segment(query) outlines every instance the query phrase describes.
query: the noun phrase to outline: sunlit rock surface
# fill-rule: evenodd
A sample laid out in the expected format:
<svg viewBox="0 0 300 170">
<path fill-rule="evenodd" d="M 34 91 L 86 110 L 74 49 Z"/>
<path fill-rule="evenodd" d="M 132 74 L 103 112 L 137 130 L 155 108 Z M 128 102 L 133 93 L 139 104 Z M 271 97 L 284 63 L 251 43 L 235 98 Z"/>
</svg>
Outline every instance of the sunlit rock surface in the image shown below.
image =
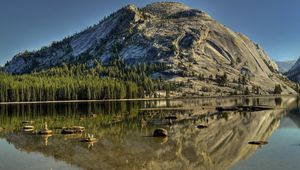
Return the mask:
<svg viewBox="0 0 300 170">
<path fill-rule="evenodd" d="M 189 82 L 194 88 L 183 88 L 182 94 L 187 93 L 195 93 L 205 87 L 211 87 L 211 93 L 221 95 L 215 91 L 220 91 L 226 94 L 233 92 L 237 85 L 231 84 L 227 87 L 220 87 L 212 81 L 200 81 L 196 79 L 201 73 L 205 77 L 227 74 L 230 82 L 237 80 L 243 75 L 250 77 L 250 84 L 262 87 L 261 93 L 265 94 L 273 91 L 275 84 L 282 84 L 284 93 L 294 93 L 290 86 L 276 70 L 278 69 L 276 63 L 272 61 L 265 51 L 257 44 L 244 35 L 233 31 L 216 21 L 203 11 L 196 10 L 179 3 L 163 2 L 150 4 L 143 8 L 139 8 L 133 5 L 129 5 L 121 9 L 107 17 L 97 24 L 83 31 L 35 52 L 27 52 L 16 55 L 3 69 L 10 73 L 26 73 L 45 69 L 65 63 L 85 62 L 90 63 L 95 59 L 105 63 L 107 63 L 115 53 L 121 56 L 127 64 L 133 64 L 142 62 L 149 63 L 166 63 L 168 68 L 162 72 L 153 73 L 152 77 L 163 76 L 169 81 L 184 82 Z"/>
</svg>

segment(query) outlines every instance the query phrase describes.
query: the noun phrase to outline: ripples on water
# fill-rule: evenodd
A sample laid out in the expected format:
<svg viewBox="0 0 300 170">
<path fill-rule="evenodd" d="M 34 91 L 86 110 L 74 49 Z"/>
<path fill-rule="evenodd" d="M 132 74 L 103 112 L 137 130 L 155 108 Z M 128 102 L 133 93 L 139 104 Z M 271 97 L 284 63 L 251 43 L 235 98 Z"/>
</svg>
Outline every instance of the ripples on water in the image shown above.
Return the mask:
<svg viewBox="0 0 300 170">
<path fill-rule="evenodd" d="M 300 165 L 297 159 L 300 155 L 300 118 L 297 98 L 235 98 L 159 101 L 105 102 L 83 103 L 0 105 L 0 125 L 2 129 L 0 133 L 0 169 L 129 169 L 244 169 L 300 169 Z M 220 113 L 215 110 L 215 106 L 232 106 L 234 105 L 262 105 L 275 106 L 273 110 L 250 112 L 233 111 Z M 85 133 L 77 135 L 60 135 L 61 127 L 69 127 L 74 125 L 80 125 L 86 128 Z M 168 129 L 169 137 L 165 138 L 156 138 L 150 137 L 156 127 Z M 24 120 L 33 120 L 36 131 L 28 133 L 22 131 Z M 43 128 L 45 121 L 54 132 L 54 135 L 42 136 L 35 134 Z M 260 147 L 246 144 L 253 140 L 268 140 L 270 144 Z M 99 140 L 95 143 L 85 143 L 80 141 L 88 136 L 86 134 L 94 134 Z M 164 118 L 175 114 L 178 119 L 171 122 Z M 204 129 L 198 129 L 197 125 L 209 125 Z"/>
</svg>

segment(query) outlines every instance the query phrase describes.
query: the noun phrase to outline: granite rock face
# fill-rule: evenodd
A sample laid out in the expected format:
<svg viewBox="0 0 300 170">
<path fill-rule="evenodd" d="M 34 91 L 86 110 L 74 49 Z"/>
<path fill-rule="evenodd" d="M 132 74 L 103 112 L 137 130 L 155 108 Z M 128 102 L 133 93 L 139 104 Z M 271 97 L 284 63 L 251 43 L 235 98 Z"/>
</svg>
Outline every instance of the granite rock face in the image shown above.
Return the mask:
<svg viewBox="0 0 300 170">
<path fill-rule="evenodd" d="M 124 7 L 107 17 L 97 24 L 89 28 L 82 32 L 66 38 L 62 41 L 53 43 L 50 47 L 45 47 L 38 51 L 21 53 L 15 56 L 4 68 L 6 72 L 19 74 L 28 73 L 45 69 L 65 63 L 85 62 L 90 63 L 96 59 L 103 63 L 107 63 L 113 55 L 117 54 L 122 57 L 127 64 L 146 63 L 166 63 L 168 69 L 158 73 L 154 73 L 152 77 L 162 76 L 169 81 L 182 82 L 189 82 L 191 88 L 187 88 L 181 93 L 197 93 L 207 86 L 210 87 L 209 93 L 214 92 L 218 95 L 220 91 L 225 94 L 233 92 L 237 85 L 230 84 L 226 87 L 222 87 L 210 80 L 198 80 L 199 75 L 206 77 L 214 77 L 226 73 L 230 82 L 237 80 L 243 75 L 249 76 L 249 81 L 248 86 L 259 86 L 263 94 L 269 93 L 274 89 L 275 83 L 284 86 L 283 93 L 295 93 L 280 77 L 276 63 L 272 61 L 265 51 L 257 44 L 253 42 L 246 36 L 235 32 L 211 18 L 209 15 L 202 11 L 190 8 L 180 3 L 166 2 L 149 4 L 143 8 L 139 8 L 133 5 L 129 5 Z"/>
</svg>

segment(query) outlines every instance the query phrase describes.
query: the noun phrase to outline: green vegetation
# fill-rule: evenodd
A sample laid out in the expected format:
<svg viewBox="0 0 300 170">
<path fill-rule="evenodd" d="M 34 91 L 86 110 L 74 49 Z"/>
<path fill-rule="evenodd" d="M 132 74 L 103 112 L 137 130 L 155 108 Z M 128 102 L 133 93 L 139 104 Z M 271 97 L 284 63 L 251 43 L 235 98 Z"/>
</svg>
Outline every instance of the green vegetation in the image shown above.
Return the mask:
<svg viewBox="0 0 300 170">
<path fill-rule="evenodd" d="M 91 77 L 93 76 L 88 75 L 85 77 L 81 76 L 75 77 L 67 75 L 63 76 L 62 75 L 56 76 L 49 76 L 38 74 L 32 75 L 28 75 L 12 76 L 5 74 L 0 74 L 0 102 L 8 101 L 7 102 L 31 101 L 64 100 L 80 100 L 103 99 L 114 99 L 131 98 L 142 97 L 143 93 L 139 90 L 139 86 L 135 83 L 128 81 L 116 80 L 109 78 Z"/>
<path fill-rule="evenodd" d="M 260 94 L 260 87 L 258 86 L 253 85 L 252 88 L 252 93 L 255 94 Z"/>
<path fill-rule="evenodd" d="M 279 85 L 275 85 L 274 92 L 274 94 L 281 94 L 282 92 L 282 90 L 281 85 L 277 84 Z"/>
<path fill-rule="evenodd" d="M 225 86 L 228 80 L 227 79 L 227 75 L 225 72 L 224 74 L 220 76 L 221 75 L 216 75 L 216 81 L 219 85 L 224 86 Z"/>
<path fill-rule="evenodd" d="M 162 76 L 160 76 L 156 79 L 152 80 L 149 76 L 153 73 L 161 72 L 168 69 L 168 67 L 165 63 L 147 64 L 143 63 L 132 65 L 126 65 L 121 58 L 117 54 L 119 46 L 116 45 L 114 49 L 115 50 L 115 54 L 105 66 L 97 60 L 90 60 L 88 54 L 84 54 L 91 62 L 84 61 L 81 63 L 66 65 L 66 64 L 38 72 L 33 72 L 29 74 L 17 75 L 11 75 L 0 71 L 0 102 L 11 102 L 34 101 L 46 101 L 69 100 L 91 100 L 114 99 L 125 99 L 151 97 L 158 97 L 155 93 L 156 90 L 167 90 L 168 95 L 173 90 L 182 85 L 174 83 L 166 83 Z"/>
<path fill-rule="evenodd" d="M 166 86 L 162 78 L 153 81 L 150 77 L 150 73 L 165 70 L 167 65 L 163 64 L 153 64 L 147 65 L 144 63 L 130 66 L 126 66 L 120 58 L 116 56 L 106 65 L 103 65 L 96 60 L 90 65 L 84 64 L 68 65 L 64 64 L 61 66 L 35 73 L 20 75 L 11 75 L 1 72 L 0 73 L 0 102 L 40 101 L 71 100 L 90 100 L 113 99 L 136 98 L 140 98 L 150 96 L 155 96 L 154 91 L 165 89 L 167 86 L 169 91 L 170 85 Z"/>
<path fill-rule="evenodd" d="M 263 59 L 264 62 L 271 72 L 275 73 L 276 72 L 277 72 L 274 68 L 271 63 L 271 61 L 267 61 L 266 59 Z"/>
<path fill-rule="evenodd" d="M 241 75 L 243 76 L 239 76 L 238 81 L 238 83 L 243 85 L 247 85 L 250 80 L 250 77 L 246 75 Z"/>
<path fill-rule="evenodd" d="M 250 91 L 248 87 L 246 87 L 244 93 L 244 95 L 249 95 L 250 93 Z"/>
<path fill-rule="evenodd" d="M 299 84 L 296 84 L 295 86 L 295 90 L 298 94 L 300 92 L 299 88 Z"/>
</svg>

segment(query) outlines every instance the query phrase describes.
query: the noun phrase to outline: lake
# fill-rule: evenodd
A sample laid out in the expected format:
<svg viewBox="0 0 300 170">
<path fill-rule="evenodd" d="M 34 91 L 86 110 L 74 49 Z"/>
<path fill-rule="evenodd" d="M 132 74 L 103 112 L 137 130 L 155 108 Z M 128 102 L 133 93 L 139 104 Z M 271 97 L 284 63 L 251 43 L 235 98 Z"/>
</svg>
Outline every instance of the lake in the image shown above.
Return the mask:
<svg viewBox="0 0 300 170">
<path fill-rule="evenodd" d="M 287 97 L 277 98 L 265 97 L 257 98 L 213 98 L 170 100 L 148 101 L 91 102 L 81 103 L 29 104 L 0 105 L 0 169 L 21 169 L 25 170 L 42 169 L 48 170 L 67 169 L 120 169 L 125 170 L 146 169 L 171 169 L 231 169 L 238 170 L 243 169 L 247 170 L 254 169 L 300 169 L 300 163 L 298 159 L 300 155 L 300 117 L 299 102 L 297 97 Z M 268 110 L 235 110 L 217 111 L 216 106 L 268 106 Z M 62 127 L 81 126 L 85 127 L 85 132 L 78 134 L 61 134 Z M 165 128 L 168 132 L 168 137 L 152 137 L 153 131 L 158 128 Z M 50 135 L 39 135 L 38 132 L 43 129 L 45 121 L 54 134 Z M 90 134 L 94 135 L 98 140 L 92 143 L 82 142 Z M 267 145 L 260 146 L 247 144 L 251 141 L 268 141 Z M 34 131 L 24 132 L 23 127 L 27 125 L 34 125 Z M 207 127 L 198 129 L 198 124 Z"/>
</svg>

